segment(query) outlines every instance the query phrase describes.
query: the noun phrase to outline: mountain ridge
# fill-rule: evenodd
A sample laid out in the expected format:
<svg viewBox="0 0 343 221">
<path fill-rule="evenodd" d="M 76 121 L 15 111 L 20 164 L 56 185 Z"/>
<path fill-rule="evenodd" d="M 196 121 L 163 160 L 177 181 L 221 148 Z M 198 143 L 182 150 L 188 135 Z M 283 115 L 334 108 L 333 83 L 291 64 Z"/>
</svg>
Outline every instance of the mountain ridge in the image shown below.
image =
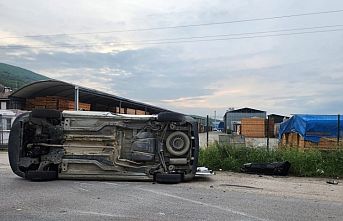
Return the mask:
<svg viewBox="0 0 343 221">
<path fill-rule="evenodd" d="M 18 89 L 22 87 L 27 84 L 31 83 L 35 81 L 45 80 L 49 79 L 49 78 L 45 76 L 23 68 L 16 66 L 3 63 L 0 63 L 0 84 L 1 84 L 6 87 L 9 87 L 14 90 Z"/>
</svg>

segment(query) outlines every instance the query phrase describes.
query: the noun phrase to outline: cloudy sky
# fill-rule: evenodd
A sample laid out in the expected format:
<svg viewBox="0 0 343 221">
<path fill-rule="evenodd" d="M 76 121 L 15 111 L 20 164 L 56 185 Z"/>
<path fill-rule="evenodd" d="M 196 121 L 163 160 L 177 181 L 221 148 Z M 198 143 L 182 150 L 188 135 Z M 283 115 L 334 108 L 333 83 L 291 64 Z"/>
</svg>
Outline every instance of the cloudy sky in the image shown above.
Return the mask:
<svg viewBox="0 0 343 221">
<path fill-rule="evenodd" d="M 250 107 L 265 110 L 269 113 L 283 114 L 302 113 L 335 114 L 343 112 L 343 100 L 341 94 L 343 90 L 343 0 L 244 0 L 180 0 L 175 1 L 151 0 L 122 1 L 116 0 L 88 1 L 84 0 L 64 1 L 34 1 L 0 0 L 0 62 L 19 66 L 53 78 L 101 90 L 121 96 L 186 113 L 202 115 L 213 115 L 214 111 L 221 117 L 228 108 Z"/>
</svg>

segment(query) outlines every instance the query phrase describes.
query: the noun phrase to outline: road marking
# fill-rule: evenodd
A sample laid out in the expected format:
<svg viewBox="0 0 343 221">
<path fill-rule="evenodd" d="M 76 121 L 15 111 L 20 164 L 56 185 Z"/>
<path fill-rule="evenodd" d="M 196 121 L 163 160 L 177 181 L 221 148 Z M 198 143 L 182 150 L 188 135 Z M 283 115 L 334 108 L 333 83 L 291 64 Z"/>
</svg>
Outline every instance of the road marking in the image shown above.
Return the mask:
<svg viewBox="0 0 343 221">
<path fill-rule="evenodd" d="M 79 211 L 77 210 L 74 212 L 87 215 L 104 216 L 109 217 L 125 217 L 123 216 L 113 214 L 105 213 L 104 213 L 89 211 Z"/>
<path fill-rule="evenodd" d="M 115 183 L 107 182 L 101 182 L 100 183 L 109 185 L 118 186 L 122 186 L 120 185 Z"/>
<path fill-rule="evenodd" d="M 195 200 L 190 199 L 183 197 L 178 196 L 166 193 L 148 189 L 142 188 L 137 188 L 144 191 L 153 193 L 159 195 L 165 196 L 181 200 L 189 202 L 196 204 L 205 206 L 228 212 L 238 215 L 242 216 L 256 220 L 263 221 L 267 221 L 267 219 L 260 218 L 252 215 L 247 214 L 243 212 L 242 212 L 227 208 L 216 205 L 214 205 L 210 204 Z"/>
<path fill-rule="evenodd" d="M 88 192 L 89 190 L 86 189 L 81 187 L 75 187 L 78 189 L 82 191 L 84 191 Z"/>
<path fill-rule="evenodd" d="M 82 185 L 95 186 L 94 184 L 83 182 L 74 182 L 74 183 Z"/>
<path fill-rule="evenodd" d="M 69 212 L 72 212 L 80 214 L 96 216 L 110 217 L 115 218 L 125 218 L 129 220 L 137 220 L 137 217 L 132 216 L 128 216 L 124 215 L 114 214 L 102 212 L 87 211 L 79 210 L 73 210 Z"/>
</svg>

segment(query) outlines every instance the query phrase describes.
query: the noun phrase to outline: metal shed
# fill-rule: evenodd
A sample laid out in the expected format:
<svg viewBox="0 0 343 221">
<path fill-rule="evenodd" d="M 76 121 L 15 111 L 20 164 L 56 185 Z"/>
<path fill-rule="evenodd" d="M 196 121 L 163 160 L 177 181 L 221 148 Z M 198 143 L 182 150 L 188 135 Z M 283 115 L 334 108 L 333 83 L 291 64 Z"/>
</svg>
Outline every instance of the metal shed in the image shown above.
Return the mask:
<svg viewBox="0 0 343 221">
<path fill-rule="evenodd" d="M 224 116 L 224 130 L 233 132 L 237 132 L 238 128 L 239 128 L 241 123 L 241 119 L 246 118 L 258 117 L 261 118 L 266 119 L 266 111 L 259 110 L 250 108 L 240 108 L 242 109 L 231 110 L 227 111 Z"/>
<path fill-rule="evenodd" d="M 151 105 L 135 101 L 103 92 L 93 89 L 88 88 L 57 80 L 45 80 L 43 81 L 38 81 L 27 85 L 19 89 L 13 93 L 10 97 L 11 101 L 9 106 L 14 109 L 25 109 L 25 105 L 26 99 L 45 96 L 57 96 L 66 98 L 72 100 L 74 100 L 77 95 L 80 102 L 88 103 L 91 104 L 91 111 L 112 111 L 118 109 L 124 111 L 118 111 L 122 113 L 126 113 L 127 108 L 143 111 L 150 114 L 156 114 L 165 111 L 169 111 L 169 110 Z"/>
</svg>

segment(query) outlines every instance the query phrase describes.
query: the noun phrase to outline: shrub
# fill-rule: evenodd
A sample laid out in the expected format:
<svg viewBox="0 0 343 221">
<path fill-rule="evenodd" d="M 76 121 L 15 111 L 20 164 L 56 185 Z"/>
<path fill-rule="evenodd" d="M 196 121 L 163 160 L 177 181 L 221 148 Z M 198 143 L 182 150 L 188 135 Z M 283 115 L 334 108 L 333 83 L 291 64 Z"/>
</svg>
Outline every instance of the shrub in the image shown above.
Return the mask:
<svg viewBox="0 0 343 221">
<path fill-rule="evenodd" d="M 289 161 L 291 164 L 290 174 L 297 176 L 319 176 L 330 177 L 343 176 L 343 152 L 342 148 L 337 150 L 329 151 L 309 150 L 303 151 L 296 149 L 289 149 L 285 148 L 269 151 L 266 149 L 257 149 L 242 147 L 238 147 L 227 145 L 223 145 L 216 143 L 200 151 L 199 165 L 208 167 L 215 170 L 224 169 L 222 170 L 238 172 L 244 163 L 249 163 L 253 162 L 258 163 L 269 163 L 279 161 Z"/>
</svg>

